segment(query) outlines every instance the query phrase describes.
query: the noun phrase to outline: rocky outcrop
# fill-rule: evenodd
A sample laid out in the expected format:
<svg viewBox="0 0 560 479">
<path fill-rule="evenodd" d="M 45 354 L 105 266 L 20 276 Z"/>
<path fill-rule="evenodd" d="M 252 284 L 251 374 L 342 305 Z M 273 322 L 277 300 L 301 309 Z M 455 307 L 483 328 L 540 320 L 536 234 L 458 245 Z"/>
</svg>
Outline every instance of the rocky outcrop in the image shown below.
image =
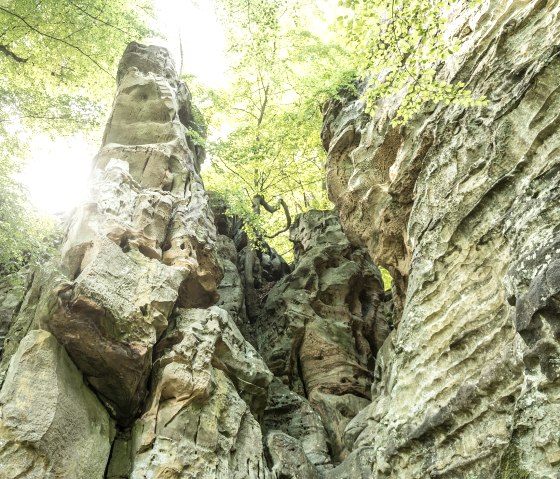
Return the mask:
<svg viewBox="0 0 560 479">
<path fill-rule="evenodd" d="M 220 297 L 219 305 L 232 313 L 244 337 L 253 344 L 257 344 L 257 331 L 256 326 L 263 311 L 264 301 L 269 290 L 273 287 L 275 283 L 291 271 L 290 266 L 263 238 L 259 248 L 251 244 L 244 228 L 243 220 L 237 217 L 231 217 L 226 214 L 227 206 L 223 199 L 216 193 L 210 192 L 211 203 L 215 216 L 216 227 L 220 235 L 219 248 L 219 254 L 225 271 L 223 280 L 219 287 Z"/>
<path fill-rule="evenodd" d="M 327 467 L 332 463 L 330 455 L 328 438 L 321 417 L 306 398 L 294 392 L 276 377 L 269 387 L 268 402 L 264 414 L 263 428 L 273 436 L 277 433 L 283 433 L 278 438 L 291 437 L 290 441 L 296 444 L 291 450 L 295 448 L 303 453 L 293 458 L 299 466 L 306 468 L 308 463 L 315 466 L 319 469 Z M 273 465 L 278 469 L 294 469 L 290 463 L 278 458 Z M 269 454 L 274 455 L 270 449 L 275 447 L 268 443 Z M 282 440 L 272 442 L 276 444 Z M 307 477 L 300 473 L 301 477 Z M 290 473 L 285 472 L 289 477 Z M 278 450 L 277 454 L 282 454 Z"/>
<path fill-rule="evenodd" d="M 48 279 L 37 278 L 41 292 L 38 296 L 39 307 L 30 316 L 24 307 L 22 315 L 35 326 L 52 332 L 65 348 L 119 423 L 128 424 L 137 415 L 146 395 L 154 346 L 168 326 L 168 319 L 174 307 L 206 307 L 218 301 L 217 286 L 221 279 L 221 270 L 215 250 L 216 234 L 211 213 L 198 171 L 198 158 L 188 145 L 186 124 L 189 120 L 190 96 L 184 84 L 178 81 L 166 51 L 160 48 L 130 44 L 119 66 L 119 84 L 113 111 L 105 133 L 104 144 L 95 160 L 90 199 L 74 213 L 61 247 L 61 259 Z"/>
<path fill-rule="evenodd" d="M 38 271 L 8 334 L 1 369 L 3 380 L 0 429 L 1 475 L 10 470 L 8 477 L 148 477 L 175 474 L 179 466 L 209 477 L 249 477 L 246 471 L 266 470 L 258 419 L 264 411 L 271 374 L 254 349 L 246 343 L 226 310 L 211 306 L 219 300 L 218 287 L 223 275 L 214 220 L 199 172 L 203 152 L 188 138 L 195 125 L 188 89 L 178 80 L 166 49 L 132 44 L 128 47 L 119 66 L 117 95 L 101 149 L 94 162 L 89 200 L 72 215 L 58 257 Z M 29 391 L 34 366 L 40 378 L 37 388 Z M 199 469 L 192 463 L 199 454 Z"/>
<path fill-rule="evenodd" d="M 292 268 L 267 246 L 260 250 L 249 244 L 239 222 L 227 218 L 205 193 L 199 170 L 204 152 L 189 139 L 197 127 L 187 87 L 179 81 L 165 49 L 130 44 L 120 65 L 114 109 L 93 168 L 90 199 L 72 216 L 59 256 L 36 273 L 6 336 L 0 379 L 0 477 L 185 478 L 211 479 L 556 478 L 560 465 L 559 359 L 560 271 L 558 133 L 560 8 L 555 2 L 488 0 L 470 10 L 458 11 L 448 33 L 462 38 L 462 49 L 440 68 L 441 78 L 464 81 L 475 95 L 488 95 L 489 106 L 471 110 L 458 105 L 426 107 L 407 127 L 390 127 L 399 99 L 380 100 L 374 118 L 365 115 L 361 101 L 350 97 L 331 102 L 325 110 L 324 144 L 328 149 L 328 187 L 340 213 L 314 210 L 296 218 L 290 233 L 296 251 Z M 371 258 L 393 272 L 395 312 L 391 318 L 380 274 Z"/>
<path fill-rule="evenodd" d="M 559 176 L 558 172 L 560 63 L 558 41 L 560 30 L 558 2 L 491 0 L 457 14 L 447 34 L 461 37 L 461 49 L 440 68 L 440 78 L 464 82 L 475 96 L 487 95 L 489 106 L 471 109 L 456 105 L 428 107 L 407 126 L 393 129 L 389 124 L 399 103 L 398 97 L 380 101 L 373 119 L 364 114 L 362 102 L 351 98 L 331 103 L 325 111 L 324 143 L 328 151 L 328 190 L 353 244 L 367 247 L 375 261 L 390 269 L 396 280 L 400 324 L 377 356 L 377 382 L 373 385 L 372 402 L 347 425 L 344 438 L 353 452 L 333 473 L 333 477 L 556 478 L 560 465 L 558 430 L 560 414 L 558 373 L 560 298 Z"/>
<path fill-rule="evenodd" d="M 321 418 L 327 434 L 332 462 L 339 462 L 346 454 L 343 433 L 348 422 L 369 403 L 375 354 L 389 332 L 383 312 L 383 286 L 379 270 L 374 266 L 365 250 L 352 247 L 341 229 L 337 215 L 327 211 L 312 211 L 297 217 L 290 231 L 290 238 L 295 244 L 296 261 L 293 272 L 278 282 L 269 292 L 257 328 L 257 347 L 273 373 L 298 394 L 306 398 Z"/>
<path fill-rule="evenodd" d="M 128 47 L 119 67 L 117 95 L 99 154 L 95 158 L 89 198 L 70 218 L 59 256 L 36 272 L 7 334 L 0 372 L 0 477 L 105 478 L 282 479 L 321 478 L 349 453 L 342 431 L 369 401 L 376 353 L 389 331 L 385 322 L 381 276 L 364 249 L 353 247 L 342 232 L 336 213 L 313 211 L 296 219 L 291 234 L 296 246 L 295 271 L 267 244 L 262 249 L 250 244 L 240 222 L 226 217 L 218 204 L 215 217 L 198 171 L 203 152 L 188 139 L 195 126 L 188 90 L 177 78 L 166 50 L 133 43 Z"/>
<path fill-rule="evenodd" d="M 19 308 L 25 292 L 25 286 L 24 288 L 25 279 L 22 273 L 17 273 L 0 277 L 0 359 L 2 355 L 4 347 L 4 340 L 12 322 L 14 316 L 17 312 Z"/>
<path fill-rule="evenodd" d="M 156 477 L 231 478 L 262 477 L 266 468 L 260 427 L 257 419 L 261 416 L 266 402 L 267 388 L 273 376 L 257 353 L 243 338 L 227 312 L 220 308 L 214 307 L 209 309 L 177 309 L 173 317 L 173 328 L 159 341 L 152 376 L 152 390 L 146 411 L 133 427 L 130 443 L 117 445 L 133 453 L 128 459 L 128 470 L 116 470 L 124 467 L 120 461 L 113 464 L 108 477 L 128 477 L 135 478 Z"/>
</svg>

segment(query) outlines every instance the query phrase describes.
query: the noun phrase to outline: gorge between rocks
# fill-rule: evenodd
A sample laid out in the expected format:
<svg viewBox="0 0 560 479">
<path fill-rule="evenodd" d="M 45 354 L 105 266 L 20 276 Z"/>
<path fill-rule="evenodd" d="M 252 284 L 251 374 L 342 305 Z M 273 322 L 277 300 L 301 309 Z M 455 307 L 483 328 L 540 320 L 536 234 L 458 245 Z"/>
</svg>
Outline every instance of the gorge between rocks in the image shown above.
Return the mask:
<svg viewBox="0 0 560 479">
<path fill-rule="evenodd" d="M 383 99 L 371 117 L 360 99 L 349 93 L 324 105 L 323 145 L 328 154 L 325 177 L 335 211 L 312 210 L 296 217 L 289 232 L 296 256 L 289 266 L 271 247 L 254 250 L 239 221 L 228 216 L 221 198 L 205 189 L 200 168 L 206 154 L 186 133 L 196 128 L 190 91 L 180 79 L 165 48 L 130 43 L 119 65 L 117 95 L 92 172 L 90 198 L 69 217 L 59 256 L 32 274 L 27 288 L 13 288 L 0 281 L 0 478 L 215 479 L 560 478 L 560 6 L 557 2 L 493 0 L 475 16 L 454 21 L 455 34 L 466 36 L 459 51 L 440 74 L 463 82 L 491 102 L 484 110 L 451 105 L 428 106 L 405 127 L 390 126 L 400 99 Z M 388 269 L 394 281 L 392 291 L 386 293 L 378 265 Z"/>
</svg>

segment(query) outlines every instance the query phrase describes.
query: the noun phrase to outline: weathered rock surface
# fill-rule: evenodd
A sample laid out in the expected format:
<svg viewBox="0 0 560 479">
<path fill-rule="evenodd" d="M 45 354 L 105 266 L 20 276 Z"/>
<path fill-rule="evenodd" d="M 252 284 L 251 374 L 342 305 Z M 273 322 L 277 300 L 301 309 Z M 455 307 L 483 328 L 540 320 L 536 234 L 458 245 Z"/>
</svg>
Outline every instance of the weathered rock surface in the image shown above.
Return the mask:
<svg viewBox="0 0 560 479">
<path fill-rule="evenodd" d="M 4 342 L 3 354 L 0 363 L 0 388 L 2 387 L 11 359 L 17 350 L 22 339 L 32 330 L 38 328 L 38 319 L 48 307 L 51 296 L 47 293 L 53 281 L 53 277 L 57 277 L 56 267 L 51 263 L 47 263 L 30 275 L 30 281 L 29 288 L 25 293 L 18 313 L 14 316 Z"/>
<path fill-rule="evenodd" d="M 267 293 L 274 284 L 291 271 L 290 265 L 269 245 L 264 240 L 259 249 L 249 244 L 248 236 L 243 227 L 243 221 L 239 218 L 233 218 L 226 215 L 227 206 L 222 198 L 218 194 L 211 192 L 209 194 L 216 225 L 220 238 L 218 245 L 218 252 L 224 268 L 224 278 L 219 288 L 220 298 L 219 305 L 231 313 L 245 338 L 252 344 L 257 344 L 257 332 L 256 327 L 262 312 Z"/>
<path fill-rule="evenodd" d="M 10 471 L 8 477 L 96 477 L 127 478 L 170 477 L 261 479 L 286 477 L 290 470 L 299 477 L 308 470 L 316 477 L 315 464 L 329 462 L 321 420 L 306 400 L 292 401 L 303 414 L 305 426 L 296 427 L 296 417 L 288 429 L 296 438 L 271 429 L 264 438 L 261 428 L 265 414 L 270 418 L 269 385 L 274 377 L 254 347 L 246 341 L 236 324 L 246 324 L 244 287 L 238 268 L 238 252 L 233 239 L 217 235 L 212 212 L 198 172 L 202 152 L 189 143 L 187 127 L 193 127 L 189 93 L 177 79 L 165 50 L 133 44 L 126 51 L 118 72 L 119 85 L 113 113 L 106 129 L 104 144 L 94 163 L 90 199 L 74 213 L 61 248 L 61 258 L 37 273 L 10 331 L 0 373 L 10 364 L 0 398 L 15 397 L 18 425 L 11 420 L 14 400 L 3 402 L 0 444 L 6 447 L 1 472 Z M 34 337 L 47 338 L 56 355 L 80 379 L 55 376 L 65 371 L 51 360 L 36 369 L 42 381 L 60 381 L 59 386 L 37 400 L 26 393 L 29 381 L 27 343 Z M 39 438 L 17 436 L 35 430 L 40 434 L 42 417 L 59 416 L 59 406 L 67 403 L 52 397 L 62 391 L 74 404 L 65 411 L 77 421 L 76 429 L 66 434 L 66 416 Z M 259 279 L 285 263 L 269 261 L 261 253 L 257 267 Z M 303 470 L 290 452 L 294 444 L 308 468 Z M 82 417 L 91 409 L 90 400 L 97 406 L 82 426 Z M 275 400 L 294 395 L 288 389 Z M 116 440 L 112 419 L 117 423 Z"/>
<path fill-rule="evenodd" d="M 89 201 L 77 209 L 71 220 L 61 247 L 61 261 L 47 281 L 43 276 L 17 320 L 19 332 L 14 327 L 15 343 L 30 329 L 38 327 L 52 332 L 63 345 L 114 416 L 123 424 L 129 423 L 138 413 L 147 392 L 147 382 L 151 369 L 153 347 L 167 327 L 167 321 L 174 307 L 206 307 L 218 301 L 217 287 L 223 275 L 215 249 L 216 233 L 212 215 L 198 171 L 200 159 L 189 145 L 187 126 L 193 123 L 189 92 L 185 85 L 178 81 L 166 49 L 147 47 L 133 43 L 127 48 L 119 68 L 119 83 L 113 111 L 105 132 L 104 145 L 96 158 Z"/>
<path fill-rule="evenodd" d="M 130 450 L 127 475 L 117 471 L 122 467 L 123 461 L 120 457 L 116 463 L 111 465 L 109 477 L 143 478 L 147 477 L 228 478 L 265 477 L 266 467 L 260 427 L 256 419 L 261 416 L 266 403 L 267 387 L 272 379 L 272 375 L 253 347 L 244 340 L 228 313 L 221 308 L 213 307 L 209 309 L 178 309 L 172 318 L 173 325 L 159 343 L 153 370 L 152 389 L 146 412 L 135 424 L 132 432 L 131 445 L 118 446 Z"/>
<path fill-rule="evenodd" d="M 297 449 L 302 451 L 305 459 L 296 458 L 297 463 L 304 465 L 310 463 L 320 468 L 332 464 L 328 444 L 328 438 L 320 415 L 313 408 L 307 399 L 292 391 L 276 377 L 269 387 L 268 403 L 264 413 L 264 430 L 269 431 L 267 436 L 280 432 L 289 436 L 298 443 Z M 278 458 L 275 462 L 279 468 L 282 461 Z M 288 462 L 287 467 L 291 468 Z"/>
<path fill-rule="evenodd" d="M 217 245 L 218 252 L 224 272 L 224 276 L 219 286 L 218 290 L 220 298 L 216 304 L 229 313 L 236 321 L 239 327 L 243 327 L 247 321 L 244 299 L 244 291 L 243 282 L 237 266 L 237 252 L 234 241 L 230 238 L 224 235 L 219 235 Z"/>
<path fill-rule="evenodd" d="M 346 455 L 342 434 L 349 420 L 369 403 L 373 367 L 375 355 L 388 333 L 382 306 L 383 286 L 380 273 L 370 260 L 366 250 L 352 247 L 341 229 L 337 215 L 328 211 L 312 211 L 297 217 L 290 231 L 290 237 L 295 244 L 296 260 L 294 271 L 278 282 L 270 291 L 257 327 L 257 347 L 273 373 L 280 378 L 296 392 L 305 397 L 322 418 L 327 433 L 332 459 L 337 462 Z"/>
<path fill-rule="evenodd" d="M 114 432 L 113 422 L 98 399 L 85 384 L 82 376 L 63 348 L 49 332 L 34 329 L 23 339 L 12 359 L 4 385 L 0 393 L 0 478 L 5 479 L 81 478 L 86 479 L 103 478 Z"/>
<path fill-rule="evenodd" d="M 379 103 L 374 119 L 366 116 L 361 101 L 349 99 L 329 105 L 322 139 L 329 151 L 327 186 L 353 244 L 367 246 L 374 260 L 389 268 L 397 280 L 396 298 L 402 319 L 379 355 L 371 405 L 358 414 L 346 427 L 345 440 L 354 451 L 331 477 L 414 478 L 557 478 L 560 467 L 558 436 L 560 415 L 559 338 L 560 181 L 558 153 L 559 149 L 560 63 L 558 40 L 560 36 L 560 7 L 559 2 L 488 0 L 469 13 L 460 13 L 448 34 L 460 36 L 463 46 L 439 71 L 443 79 L 465 82 L 475 96 L 486 95 L 490 105 L 478 109 L 442 105 L 426 109 L 405 128 L 391 128 L 389 124 L 398 104 L 396 97 Z M 357 458 L 362 456 L 369 471 L 360 476 Z"/>
<path fill-rule="evenodd" d="M 14 316 L 18 310 L 25 293 L 25 286 L 22 284 L 25 280 L 22 274 L 17 273 L 9 275 L 0 278 L 0 357 L 1 359 L 4 347 L 4 341 L 12 322 Z"/>
<path fill-rule="evenodd" d="M 560 5 L 550 1 L 487 0 L 468 13 L 459 11 L 448 35 L 460 35 L 464 46 L 439 70 L 442 78 L 464 81 L 476 95 L 488 95 L 490 106 L 479 109 L 450 106 L 427 107 L 412 123 L 400 129 L 389 127 L 399 98 L 380 102 L 374 119 L 364 114 L 362 102 L 349 98 L 332 103 L 325 111 L 324 145 L 329 149 L 328 187 L 340 213 L 313 211 L 297 218 L 291 230 L 296 259 L 293 270 L 270 249 L 256 251 L 237 224 L 212 211 L 199 172 L 204 152 L 189 139 L 189 131 L 197 128 L 187 87 L 179 80 L 166 50 L 131 43 L 119 68 L 117 94 L 100 153 L 95 160 L 90 199 L 75 212 L 61 247 L 61 258 L 37 273 L 5 340 L 0 381 L 0 478 L 33 477 L 185 478 L 208 479 L 557 478 L 560 467 L 560 325 L 560 177 L 559 173 Z M 397 329 L 389 328 L 381 276 L 369 256 L 393 272 Z"/>
</svg>

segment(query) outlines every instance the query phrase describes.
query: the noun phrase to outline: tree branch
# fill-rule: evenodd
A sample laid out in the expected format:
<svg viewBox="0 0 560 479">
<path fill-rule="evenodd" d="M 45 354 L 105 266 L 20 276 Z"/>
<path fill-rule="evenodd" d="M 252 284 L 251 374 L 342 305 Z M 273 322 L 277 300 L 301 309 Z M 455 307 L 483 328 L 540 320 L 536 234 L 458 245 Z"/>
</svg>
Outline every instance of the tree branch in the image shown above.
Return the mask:
<svg viewBox="0 0 560 479">
<path fill-rule="evenodd" d="M 23 58 L 14 53 L 7 45 L 4 45 L 0 44 L 0 52 L 7 56 L 11 58 L 15 61 L 19 63 L 26 63 L 28 60 L 28 58 Z"/>
<path fill-rule="evenodd" d="M 113 75 L 109 72 L 90 55 L 85 52 L 79 47 L 69 42 L 62 38 L 57 37 L 42 31 L 30 24 L 26 19 L 26 18 L 1 6 L 0 7 L 0 11 L 6 14 L 14 17 L 18 19 L 30 29 L 36 33 L 44 37 L 61 43 L 69 47 L 74 49 L 87 58 L 93 63 L 100 69 L 114 79 Z"/>
<path fill-rule="evenodd" d="M 266 238 L 271 239 L 283 233 L 289 229 L 292 223 L 291 217 L 288 206 L 281 196 L 276 206 L 274 207 L 267 203 L 262 195 L 256 195 L 253 199 L 253 203 L 255 206 L 262 205 L 266 211 L 272 214 L 276 212 L 282 206 L 286 219 L 286 226 L 282 229 L 271 235 L 265 235 Z"/>
<path fill-rule="evenodd" d="M 86 9 L 75 3 L 73 1 L 67 0 L 74 7 L 85 15 L 89 17 L 93 20 L 118 31 L 130 37 L 131 33 L 100 18 L 101 13 L 103 13 L 102 9 L 97 16 L 90 14 Z"/>
</svg>

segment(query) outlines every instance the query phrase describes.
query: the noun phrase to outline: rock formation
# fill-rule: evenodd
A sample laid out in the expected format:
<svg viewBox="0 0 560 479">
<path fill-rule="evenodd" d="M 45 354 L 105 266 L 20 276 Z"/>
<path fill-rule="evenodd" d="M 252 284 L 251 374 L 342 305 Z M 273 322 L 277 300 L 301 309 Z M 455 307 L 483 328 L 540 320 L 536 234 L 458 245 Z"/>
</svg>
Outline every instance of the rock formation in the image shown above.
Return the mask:
<svg viewBox="0 0 560 479">
<path fill-rule="evenodd" d="M 461 49 L 439 68 L 441 78 L 466 83 L 475 96 L 487 95 L 490 105 L 476 109 L 453 105 L 427 106 L 408 126 L 390 126 L 400 98 L 380 100 L 372 117 L 365 113 L 363 103 L 349 94 L 326 105 L 322 140 L 328 152 L 327 178 L 330 195 L 338 211 L 311 211 L 296 218 L 289 234 L 295 249 L 295 263 L 289 267 L 269 246 L 257 251 L 249 244 L 239 221 L 226 217 L 219 199 L 205 192 L 199 169 L 205 152 L 189 138 L 199 131 L 189 93 L 164 48 L 130 44 L 119 66 L 117 93 L 100 152 L 94 160 L 90 199 L 72 215 L 58 257 L 36 272 L 22 301 L 10 287 L 0 286 L 0 337 L 9 322 L 0 365 L 0 478 L 222 479 L 557 478 L 560 470 L 560 161 L 560 95 L 560 4 L 549 0 L 488 0 L 471 9 L 457 10 L 448 33 L 462 39 Z M 376 262 L 393 272 L 395 312 L 391 315 Z"/>
<path fill-rule="evenodd" d="M 380 274 L 364 250 L 350 245 L 335 213 L 313 211 L 296 219 L 291 234 L 298 250 L 294 271 L 267 245 L 260 251 L 249 245 L 240 223 L 226 217 L 214 198 L 215 218 L 198 170 L 204 153 L 188 139 L 195 128 L 189 91 L 179 79 L 165 49 L 134 44 L 129 45 L 119 66 L 117 94 L 99 154 L 94 159 L 90 197 L 70 218 L 58 257 L 36 272 L 22 302 L 5 295 L 6 322 L 16 312 L 6 339 L 0 370 L 0 478 L 154 478 L 241 479 L 320 478 L 349 453 L 343 437 L 345 425 L 369 403 L 374 357 L 388 332 L 382 301 L 384 296 Z M 246 308 L 249 290 L 255 303 Z"/>
<path fill-rule="evenodd" d="M 4 340 L 13 320 L 14 315 L 16 315 L 20 306 L 23 297 L 25 293 L 25 288 L 23 284 L 25 280 L 22 274 L 15 274 L 11 274 L 0 278 L 0 356 L 4 348 Z"/>
<path fill-rule="evenodd" d="M 394 97 L 378 103 L 373 119 L 364 113 L 361 101 L 350 98 L 331 103 L 325 111 L 324 143 L 329 152 L 328 187 L 345 229 L 354 245 L 367 247 L 375 261 L 391 270 L 397 280 L 396 291 L 401 318 L 397 329 L 381 349 L 377 363 L 380 379 L 373 385 L 372 402 L 346 428 L 345 436 L 355 456 L 369 464 L 362 476 L 348 472 L 352 459 L 340 467 L 338 477 L 405 478 L 556 478 L 560 469 L 560 383 L 559 304 L 560 296 L 559 121 L 560 87 L 560 7 L 559 2 L 490 0 L 468 12 L 459 13 L 449 33 L 461 37 L 461 48 L 439 71 L 442 79 L 464 82 L 475 96 L 487 95 L 489 106 L 469 109 L 457 105 L 428 107 L 411 123 L 398 129 L 389 125 L 400 100 Z"/>
<path fill-rule="evenodd" d="M 7 478 L 25 477 L 31 479 L 40 479 L 50 477 L 71 477 L 83 479 L 103 476 L 115 431 L 108 413 L 93 393 L 86 385 L 81 374 L 53 335 L 43 330 L 33 330 L 24 337 L 12 359 L 12 363 L 0 394 L 0 477 Z"/>
<path fill-rule="evenodd" d="M 216 247 L 216 229 L 199 173 L 202 152 L 189 141 L 190 131 L 195 128 L 188 89 L 179 81 L 166 49 L 132 44 L 128 47 L 119 67 L 117 95 L 101 149 L 94 162 L 90 200 L 75 211 L 62 244 L 60 259 L 37 274 L 8 335 L 1 370 L 5 376 L 1 399 L 0 440 L 4 477 L 20 477 L 19 461 L 38 477 L 103 477 L 130 464 L 132 469 L 124 474 L 156 474 L 157 469 L 177 467 L 170 456 L 153 465 L 149 447 L 160 447 L 158 434 L 176 426 L 171 419 L 194 401 L 208 400 L 211 416 L 213 406 L 224 409 L 221 396 L 233 402 L 237 390 L 239 409 L 228 423 L 233 427 L 255 428 L 248 417 L 250 408 L 241 398 L 264 409 L 270 373 L 244 341 L 226 311 L 195 313 L 217 302 L 222 270 Z M 77 442 L 74 434 L 84 432 L 84 449 L 94 448 L 95 435 L 87 427 L 101 422 L 92 415 L 103 416 L 106 424 L 94 458 L 81 458 L 80 452 L 67 454 Z M 40 370 L 52 369 L 38 385 L 46 386 L 26 394 L 29 368 L 51 355 L 53 359 Z M 120 461 L 125 436 L 133 436 L 128 461 Z M 20 460 L 10 452 L 28 443 L 30 452 Z M 39 407 L 40 428 L 32 436 L 34 407 Z M 208 338 L 192 343 L 197 328 L 207 329 Z M 175 446 L 169 446 L 171 456 L 190 439 L 181 437 Z M 63 358 L 63 368 L 55 360 L 65 350 L 75 365 Z M 211 437 L 221 426 L 203 425 Z M 78 397 L 69 408 L 60 396 Z M 147 424 L 157 426 L 150 437 L 142 428 Z M 14 407 L 14 390 L 25 394 Z M 53 464 L 34 466 L 47 455 Z M 54 380 L 60 390 L 45 391 Z M 107 467 L 111 446 L 115 460 Z M 35 404 L 30 403 L 34 394 L 42 399 Z M 219 450 L 229 458 L 227 444 Z M 64 434 L 67 427 L 73 427 L 76 433 Z M 119 434 L 112 447 L 115 426 Z M 165 412 L 173 411 L 160 425 Z M 61 453 L 50 457 L 53 447 Z M 240 457 L 245 453 L 238 445 Z"/>
<path fill-rule="evenodd" d="M 382 306 L 383 286 L 379 270 L 375 267 L 364 249 L 352 247 L 341 229 L 337 215 L 327 211 L 311 211 L 296 218 L 290 232 L 290 238 L 295 244 L 296 264 L 293 272 L 283 278 L 269 292 L 257 325 L 257 347 L 273 373 L 294 391 L 305 397 L 321 417 L 327 434 L 332 460 L 339 463 L 346 453 L 343 438 L 344 429 L 349 421 L 370 402 L 370 392 L 375 355 L 388 333 Z"/>
</svg>

